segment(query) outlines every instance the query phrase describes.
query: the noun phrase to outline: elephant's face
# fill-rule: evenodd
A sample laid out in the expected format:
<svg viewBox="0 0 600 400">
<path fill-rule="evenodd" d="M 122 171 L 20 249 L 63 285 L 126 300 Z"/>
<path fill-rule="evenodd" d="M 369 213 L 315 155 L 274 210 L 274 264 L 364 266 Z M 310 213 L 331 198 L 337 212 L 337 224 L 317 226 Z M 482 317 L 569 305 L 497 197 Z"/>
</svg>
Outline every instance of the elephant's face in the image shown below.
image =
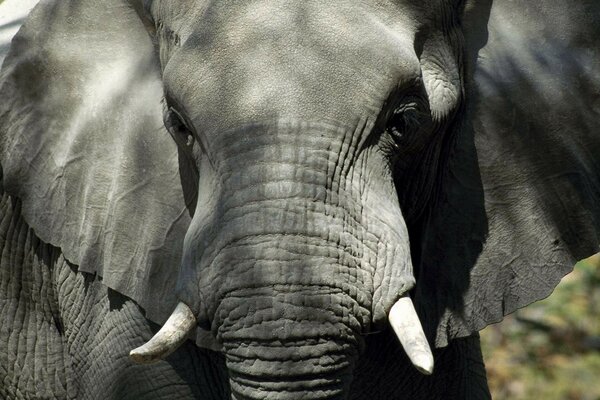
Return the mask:
<svg viewBox="0 0 600 400">
<path fill-rule="evenodd" d="M 415 284 L 407 228 L 402 215 L 414 215 L 425 203 L 433 180 L 423 174 L 402 174 L 426 162 L 431 169 L 439 155 L 440 145 L 462 95 L 457 56 L 461 48 L 454 27 L 456 6 L 453 2 L 359 1 L 336 0 L 277 3 L 261 1 L 231 2 L 155 2 L 150 11 L 157 26 L 166 100 L 166 120 L 172 136 L 191 147 L 199 174 L 199 196 L 193 221 L 186 236 L 179 282 L 179 297 L 223 344 L 235 393 L 251 397 L 258 386 L 268 390 L 331 395 L 345 391 L 362 344 L 361 335 L 385 324 L 391 306 Z M 400 205 L 398 190 L 405 201 Z"/>
</svg>

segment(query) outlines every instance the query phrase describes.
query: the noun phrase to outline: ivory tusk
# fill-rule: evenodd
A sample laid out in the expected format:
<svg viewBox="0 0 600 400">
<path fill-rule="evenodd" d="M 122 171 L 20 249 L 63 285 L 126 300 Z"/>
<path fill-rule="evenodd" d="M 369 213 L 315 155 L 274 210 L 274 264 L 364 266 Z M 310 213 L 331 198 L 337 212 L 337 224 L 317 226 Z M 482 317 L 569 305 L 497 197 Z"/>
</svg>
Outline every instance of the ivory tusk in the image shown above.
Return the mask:
<svg viewBox="0 0 600 400">
<path fill-rule="evenodd" d="M 129 353 L 129 357 L 135 362 L 141 364 L 148 364 L 156 362 L 166 357 L 178 348 L 186 339 L 197 323 L 196 319 L 189 307 L 185 303 L 180 302 L 162 328 L 145 344 L 133 350 Z"/>
<path fill-rule="evenodd" d="M 427 340 L 416 312 L 411 300 L 409 297 L 402 297 L 392 307 L 389 314 L 389 321 L 409 358 L 414 366 L 422 373 L 426 375 L 432 375 L 434 364 L 433 356 Z"/>
</svg>

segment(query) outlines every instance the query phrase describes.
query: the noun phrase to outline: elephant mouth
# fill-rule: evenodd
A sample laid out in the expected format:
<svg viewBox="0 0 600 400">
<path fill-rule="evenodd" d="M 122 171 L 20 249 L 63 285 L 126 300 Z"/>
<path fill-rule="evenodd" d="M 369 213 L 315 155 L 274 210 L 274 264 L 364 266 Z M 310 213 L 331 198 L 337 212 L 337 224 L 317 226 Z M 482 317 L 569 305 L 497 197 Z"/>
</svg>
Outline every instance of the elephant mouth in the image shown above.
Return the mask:
<svg viewBox="0 0 600 400">
<path fill-rule="evenodd" d="M 428 375 L 432 374 L 434 365 L 432 353 L 411 299 L 405 296 L 399 299 L 393 306 L 388 316 L 390 324 L 412 363 L 421 373 Z M 163 359 L 176 350 L 183 343 L 196 327 L 197 321 L 191 309 L 184 303 L 180 302 L 167 321 L 154 337 L 146 343 L 130 352 L 130 357 L 135 363 L 146 364 L 154 363 Z"/>
</svg>

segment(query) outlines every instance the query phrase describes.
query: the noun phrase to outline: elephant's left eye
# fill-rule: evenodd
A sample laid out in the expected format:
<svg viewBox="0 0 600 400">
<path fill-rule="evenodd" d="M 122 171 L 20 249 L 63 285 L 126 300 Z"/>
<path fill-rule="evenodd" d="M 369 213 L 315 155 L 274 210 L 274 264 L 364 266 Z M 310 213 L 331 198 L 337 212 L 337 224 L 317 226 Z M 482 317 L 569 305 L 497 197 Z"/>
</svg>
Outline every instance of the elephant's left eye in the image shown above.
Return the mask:
<svg viewBox="0 0 600 400">
<path fill-rule="evenodd" d="M 191 147 L 194 142 L 194 137 L 191 131 L 188 127 L 182 115 L 173 107 L 168 107 L 165 111 L 163 118 L 165 126 L 178 145 L 184 147 Z"/>
<path fill-rule="evenodd" d="M 402 148 L 413 147 L 419 140 L 420 132 L 424 130 L 429 126 L 430 116 L 428 112 L 424 108 L 417 99 L 412 99 L 404 101 L 398 106 L 394 110 L 388 121 L 386 130 L 392 138 L 397 146 Z"/>
</svg>

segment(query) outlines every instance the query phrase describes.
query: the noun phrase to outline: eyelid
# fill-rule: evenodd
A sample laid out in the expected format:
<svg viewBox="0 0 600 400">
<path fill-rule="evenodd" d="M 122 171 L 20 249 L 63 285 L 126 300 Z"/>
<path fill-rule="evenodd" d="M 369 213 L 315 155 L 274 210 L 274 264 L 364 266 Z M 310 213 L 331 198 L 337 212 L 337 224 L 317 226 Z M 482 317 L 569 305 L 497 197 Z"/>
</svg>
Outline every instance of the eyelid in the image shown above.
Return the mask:
<svg viewBox="0 0 600 400">
<path fill-rule="evenodd" d="M 185 127 L 185 128 L 191 135 L 195 137 L 197 136 L 192 124 L 189 121 L 182 112 L 181 112 L 175 107 L 169 104 L 173 104 L 168 100 L 166 101 L 167 109 L 167 113 L 174 114 L 175 118 L 177 118 L 178 122 Z M 171 118 L 173 117 L 168 117 Z"/>
<path fill-rule="evenodd" d="M 185 107 L 181 106 L 181 104 L 177 101 L 165 90 L 164 99 L 165 99 L 165 103 L 169 112 L 173 112 L 187 129 L 193 132 L 193 126 L 190 122 L 185 116 L 185 112 L 180 112 L 179 110 L 183 110 L 185 111 Z"/>
<path fill-rule="evenodd" d="M 410 117 L 405 121 L 410 122 L 416 118 L 425 120 L 430 117 L 429 109 L 427 106 L 427 102 L 421 96 L 415 95 L 406 95 L 397 101 L 395 106 L 391 109 L 387 119 L 388 124 L 395 118 L 399 118 Z"/>
<path fill-rule="evenodd" d="M 179 111 L 175 108 L 171 106 L 169 106 L 169 111 L 175 114 L 178 118 L 181 123 L 189 130 L 191 130 L 188 125 L 187 121 Z"/>
</svg>

